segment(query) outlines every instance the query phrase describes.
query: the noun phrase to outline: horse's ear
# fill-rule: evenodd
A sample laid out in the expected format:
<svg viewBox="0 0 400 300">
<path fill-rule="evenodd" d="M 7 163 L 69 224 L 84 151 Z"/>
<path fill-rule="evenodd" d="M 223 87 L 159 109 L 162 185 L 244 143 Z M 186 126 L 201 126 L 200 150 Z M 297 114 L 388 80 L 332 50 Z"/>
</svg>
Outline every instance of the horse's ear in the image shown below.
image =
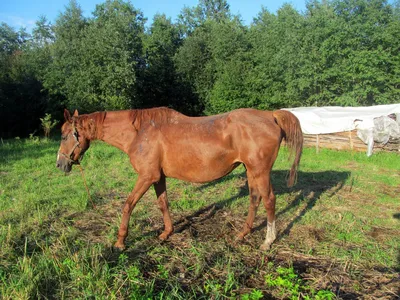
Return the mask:
<svg viewBox="0 0 400 300">
<path fill-rule="evenodd" d="M 73 116 L 75 117 L 79 116 L 77 115 L 79 114 L 77 109 L 75 109 Z"/>
<path fill-rule="evenodd" d="M 72 120 L 70 113 L 67 109 L 64 109 L 64 117 L 66 122 L 70 122 L 71 124 Z"/>
</svg>

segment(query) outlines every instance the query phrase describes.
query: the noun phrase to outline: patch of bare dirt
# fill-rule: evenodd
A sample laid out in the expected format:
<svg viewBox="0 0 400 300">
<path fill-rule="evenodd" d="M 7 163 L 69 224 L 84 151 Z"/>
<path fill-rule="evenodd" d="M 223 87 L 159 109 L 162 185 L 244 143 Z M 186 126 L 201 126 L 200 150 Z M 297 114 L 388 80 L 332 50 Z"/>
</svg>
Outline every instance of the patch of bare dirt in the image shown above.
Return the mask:
<svg viewBox="0 0 400 300">
<path fill-rule="evenodd" d="M 324 239 L 325 235 L 325 229 L 319 229 L 309 225 L 304 225 L 298 224 L 292 227 L 286 239 L 288 239 L 292 245 L 296 245 L 302 248 L 313 249 L 318 243 Z"/>
<path fill-rule="evenodd" d="M 397 187 L 384 184 L 378 184 L 377 189 L 382 193 L 389 196 L 393 198 L 399 198 L 400 196 L 400 186 L 397 186 Z"/>
<path fill-rule="evenodd" d="M 400 230 L 393 229 L 389 228 L 379 227 L 372 227 L 372 228 L 367 234 L 376 240 L 376 241 L 381 242 L 385 241 L 386 239 L 391 237 L 394 236 L 400 236 Z"/>
<path fill-rule="evenodd" d="M 292 264 L 304 280 L 310 281 L 313 288 L 320 289 L 330 289 L 341 299 L 399 299 L 400 291 L 400 278 L 398 273 L 393 270 L 371 269 L 366 269 L 360 266 L 347 261 L 336 260 L 331 258 L 320 257 L 305 255 L 297 253 L 291 249 L 279 248 L 274 258 L 277 263 Z"/>
<path fill-rule="evenodd" d="M 106 204 L 96 205 L 95 208 L 71 215 L 68 217 L 73 220 L 73 226 L 77 229 L 81 236 L 83 235 L 87 241 L 94 243 L 104 243 L 105 237 L 110 229 L 110 226 L 115 223 L 116 218 L 121 214 L 121 207 L 124 202 L 118 201 L 111 201 Z"/>
</svg>

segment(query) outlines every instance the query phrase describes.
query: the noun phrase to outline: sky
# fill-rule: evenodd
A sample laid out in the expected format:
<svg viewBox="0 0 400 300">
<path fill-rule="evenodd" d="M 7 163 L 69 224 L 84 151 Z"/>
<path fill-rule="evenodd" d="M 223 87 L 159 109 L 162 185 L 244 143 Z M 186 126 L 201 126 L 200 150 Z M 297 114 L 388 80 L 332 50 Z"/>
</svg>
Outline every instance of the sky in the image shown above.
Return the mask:
<svg viewBox="0 0 400 300">
<path fill-rule="evenodd" d="M 69 3 L 69 0 L 0 0 L 0 22 L 4 22 L 16 29 L 24 27 L 29 31 L 34 27 L 35 23 L 42 15 L 46 17 L 49 22 L 54 23 L 58 15 L 65 10 L 65 6 Z M 236 15 L 240 14 L 245 25 L 249 25 L 258 14 L 263 6 L 274 14 L 284 3 L 290 3 L 293 7 L 299 11 L 304 11 L 306 0 L 227 0 L 230 6 L 231 13 Z M 151 24 L 154 15 L 158 13 L 163 13 L 170 17 L 174 22 L 184 6 L 191 7 L 198 5 L 198 0 L 131 0 L 131 2 L 136 9 L 140 9 L 148 20 L 148 25 Z M 95 10 L 96 4 L 104 3 L 106 0 L 77 0 L 83 11 L 85 16 L 90 17 L 92 12 Z"/>
</svg>

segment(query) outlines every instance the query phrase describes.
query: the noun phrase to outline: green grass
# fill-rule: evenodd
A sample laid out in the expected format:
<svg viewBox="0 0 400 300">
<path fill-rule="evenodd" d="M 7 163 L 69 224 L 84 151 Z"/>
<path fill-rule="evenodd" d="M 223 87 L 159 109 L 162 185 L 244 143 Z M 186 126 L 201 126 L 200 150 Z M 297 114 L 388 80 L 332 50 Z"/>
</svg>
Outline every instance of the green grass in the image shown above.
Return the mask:
<svg viewBox="0 0 400 300">
<path fill-rule="evenodd" d="M 79 169 L 75 167 L 70 175 L 66 176 L 54 167 L 59 141 L 28 139 L 2 141 L 0 147 L 0 298 L 7 299 L 49 298 L 150 299 L 237 299 L 286 298 L 325 299 L 371 295 L 377 298 L 396 295 L 400 284 L 398 280 L 400 253 L 400 222 L 399 217 L 400 155 L 395 153 L 378 153 L 368 158 L 364 153 L 340 152 L 323 150 L 317 155 L 314 149 L 305 149 L 296 186 L 290 189 L 286 187 L 285 179 L 291 163 L 287 161 L 286 150 L 282 149 L 274 168 L 272 179 L 277 198 L 277 226 L 279 235 L 271 250 L 266 253 L 257 250 L 265 235 L 265 210 L 261 206 L 256 220 L 255 231 L 242 243 L 235 242 L 235 236 L 242 227 L 248 210 L 248 193 L 244 168 L 240 167 L 221 180 L 203 185 L 187 183 L 172 179 L 167 180 L 171 212 L 176 225 L 176 232 L 166 243 L 160 243 L 156 238 L 162 227 L 162 217 L 157 207 L 154 191 L 149 190 L 136 207 L 131 219 L 126 251 L 120 254 L 112 250 L 121 217 L 120 210 L 137 177 L 124 153 L 103 143 L 93 143 L 82 162 L 90 192 L 96 208 L 89 201 Z M 374 278 L 381 280 L 371 287 Z M 386 282 L 385 291 L 378 287 Z"/>
<path fill-rule="evenodd" d="M 335 295 L 332 291 L 326 290 L 321 290 L 317 292 L 309 286 L 304 283 L 295 272 L 292 266 L 288 268 L 277 266 L 276 271 L 277 275 L 273 274 L 267 274 L 265 277 L 265 281 L 268 287 L 276 288 L 280 297 L 287 299 L 299 299 L 300 295 L 305 299 L 334 299 Z M 274 268 L 273 264 L 271 264 L 270 268 Z"/>
</svg>

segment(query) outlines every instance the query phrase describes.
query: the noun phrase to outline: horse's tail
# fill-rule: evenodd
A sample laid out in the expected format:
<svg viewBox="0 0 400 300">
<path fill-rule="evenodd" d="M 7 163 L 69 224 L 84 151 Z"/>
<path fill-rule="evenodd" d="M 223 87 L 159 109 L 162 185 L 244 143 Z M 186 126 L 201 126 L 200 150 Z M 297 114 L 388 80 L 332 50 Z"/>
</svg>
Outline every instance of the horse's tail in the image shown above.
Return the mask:
<svg viewBox="0 0 400 300">
<path fill-rule="evenodd" d="M 285 138 L 286 144 L 289 149 L 291 158 L 293 154 L 295 154 L 295 158 L 290 171 L 287 183 L 288 187 L 292 187 L 297 178 L 297 171 L 301 156 L 302 152 L 303 144 L 303 136 L 300 124 L 298 119 L 295 115 L 288 111 L 284 110 L 277 110 L 272 113 L 276 122 L 281 129 L 283 133 L 283 137 Z"/>
</svg>

